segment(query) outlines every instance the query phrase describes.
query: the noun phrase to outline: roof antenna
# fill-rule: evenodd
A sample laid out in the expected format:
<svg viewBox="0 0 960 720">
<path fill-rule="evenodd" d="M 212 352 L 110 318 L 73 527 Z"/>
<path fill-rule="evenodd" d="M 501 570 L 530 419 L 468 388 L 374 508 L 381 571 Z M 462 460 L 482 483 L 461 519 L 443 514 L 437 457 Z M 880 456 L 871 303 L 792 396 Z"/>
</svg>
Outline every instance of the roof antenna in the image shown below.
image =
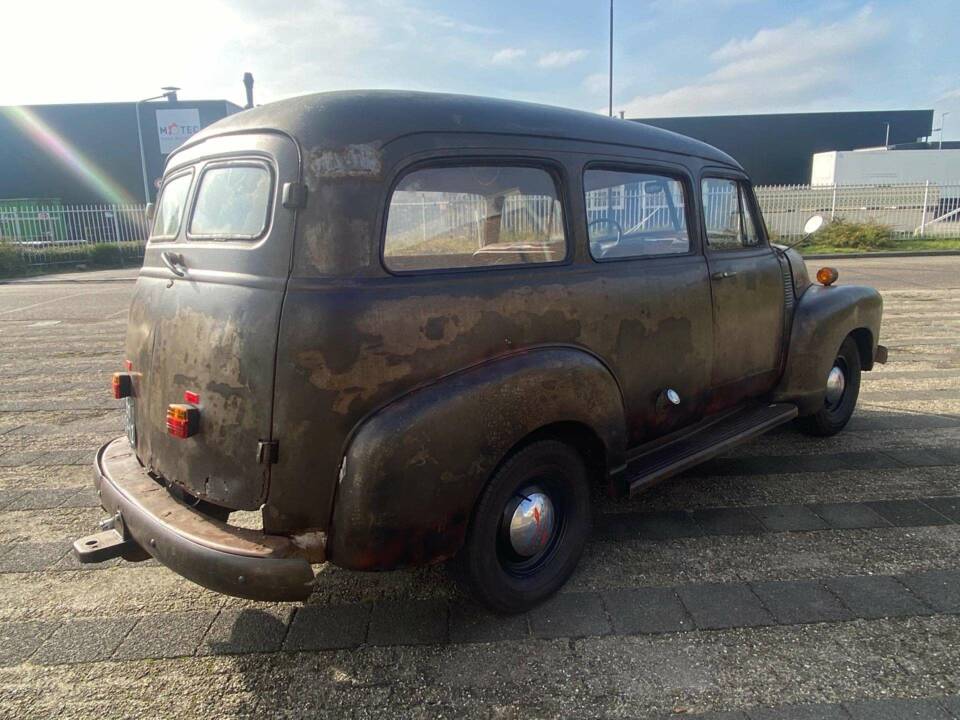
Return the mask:
<svg viewBox="0 0 960 720">
<path fill-rule="evenodd" d="M 245 87 L 246 95 L 246 102 L 245 109 L 250 109 L 254 107 L 253 92 L 254 79 L 252 73 L 246 71 L 243 76 L 243 83 Z"/>
</svg>

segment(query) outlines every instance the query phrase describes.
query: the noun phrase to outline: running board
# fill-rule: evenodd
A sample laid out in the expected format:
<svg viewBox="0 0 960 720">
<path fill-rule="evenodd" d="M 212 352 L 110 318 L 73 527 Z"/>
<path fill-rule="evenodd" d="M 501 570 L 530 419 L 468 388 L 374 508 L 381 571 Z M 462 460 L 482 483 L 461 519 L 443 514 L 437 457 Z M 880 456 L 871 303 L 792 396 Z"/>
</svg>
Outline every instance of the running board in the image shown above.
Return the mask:
<svg viewBox="0 0 960 720">
<path fill-rule="evenodd" d="M 682 437 L 669 444 L 656 448 L 632 460 L 626 472 L 625 482 L 631 495 L 659 481 L 688 469 L 722 453 L 732 447 L 762 434 L 797 417 L 798 411 L 795 405 L 787 403 L 751 405 L 730 414 L 701 430 Z"/>
</svg>

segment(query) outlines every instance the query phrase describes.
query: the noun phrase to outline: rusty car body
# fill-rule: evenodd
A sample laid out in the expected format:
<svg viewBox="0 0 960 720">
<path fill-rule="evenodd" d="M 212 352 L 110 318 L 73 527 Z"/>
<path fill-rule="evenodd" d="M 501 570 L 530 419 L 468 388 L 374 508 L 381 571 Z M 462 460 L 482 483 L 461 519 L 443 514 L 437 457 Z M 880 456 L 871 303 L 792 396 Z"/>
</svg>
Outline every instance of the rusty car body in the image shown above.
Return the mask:
<svg viewBox="0 0 960 720">
<path fill-rule="evenodd" d="M 882 300 L 870 287 L 813 284 L 798 253 L 770 245 L 747 175 L 733 158 L 701 142 L 640 124 L 545 106 L 461 96 L 397 92 L 336 92 L 291 99 L 230 116 L 191 138 L 168 158 L 154 225 L 130 309 L 125 368 L 114 377 L 115 394 L 125 402 L 128 433 L 99 449 L 94 477 L 107 516 L 98 532 L 74 543 L 82 562 L 151 555 L 185 577 L 222 593 L 267 600 L 304 600 L 314 587 L 312 564 L 327 561 L 355 570 L 383 570 L 456 558 L 473 590 L 491 607 L 507 612 L 525 609 L 555 591 L 573 570 L 590 528 L 588 484 L 615 496 L 635 492 L 798 415 L 815 434 L 836 433 L 853 411 L 860 373 L 886 358 L 879 340 Z M 259 512 L 260 527 L 231 525 L 232 511 Z"/>
</svg>

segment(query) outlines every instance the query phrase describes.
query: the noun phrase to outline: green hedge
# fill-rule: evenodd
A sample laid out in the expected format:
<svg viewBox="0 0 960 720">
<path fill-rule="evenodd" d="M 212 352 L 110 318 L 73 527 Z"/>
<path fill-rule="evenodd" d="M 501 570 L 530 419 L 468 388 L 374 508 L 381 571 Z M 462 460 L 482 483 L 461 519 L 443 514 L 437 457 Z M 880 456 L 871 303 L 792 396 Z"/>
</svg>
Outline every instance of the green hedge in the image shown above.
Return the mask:
<svg viewBox="0 0 960 720">
<path fill-rule="evenodd" d="M 43 247 L 20 246 L 0 238 L 0 277 L 9 277 L 19 275 L 68 270 L 75 266 L 93 267 L 99 269 L 120 267 L 138 264 L 143 255 L 144 247 L 143 243 L 132 241 L 127 242 L 73 245 L 54 245 Z"/>
<path fill-rule="evenodd" d="M 871 222 L 849 222 L 838 218 L 831 221 L 812 237 L 812 241 L 818 245 L 864 250 L 881 249 L 889 249 L 897 245 L 891 229 L 888 226 Z"/>
</svg>

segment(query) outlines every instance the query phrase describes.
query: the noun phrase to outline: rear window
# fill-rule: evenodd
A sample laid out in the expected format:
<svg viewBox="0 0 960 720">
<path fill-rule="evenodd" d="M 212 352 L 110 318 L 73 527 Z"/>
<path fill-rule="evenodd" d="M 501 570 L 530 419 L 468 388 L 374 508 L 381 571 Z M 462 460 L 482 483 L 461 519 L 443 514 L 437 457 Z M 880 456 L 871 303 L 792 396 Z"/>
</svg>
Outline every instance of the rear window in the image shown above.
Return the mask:
<svg viewBox="0 0 960 720">
<path fill-rule="evenodd" d="M 383 251 L 385 266 L 392 271 L 416 271 L 549 263 L 563 261 L 568 253 L 562 208 L 554 177 L 544 169 L 520 166 L 478 165 L 428 168 L 411 172 L 402 179 L 391 196 Z"/>
<path fill-rule="evenodd" d="M 209 167 L 205 170 L 201 177 L 189 228 L 189 236 L 222 239 L 252 239 L 260 236 L 266 228 L 271 195 L 271 175 L 267 167 L 259 164 L 247 164 Z"/>
<path fill-rule="evenodd" d="M 181 224 L 192 175 L 188 174 L 183 174 L 168 181 L 163 188 L 155 215 L 155 219 L 151 237 L 156 238 L 172 238 L 177 236 Z"/>
</svg>

